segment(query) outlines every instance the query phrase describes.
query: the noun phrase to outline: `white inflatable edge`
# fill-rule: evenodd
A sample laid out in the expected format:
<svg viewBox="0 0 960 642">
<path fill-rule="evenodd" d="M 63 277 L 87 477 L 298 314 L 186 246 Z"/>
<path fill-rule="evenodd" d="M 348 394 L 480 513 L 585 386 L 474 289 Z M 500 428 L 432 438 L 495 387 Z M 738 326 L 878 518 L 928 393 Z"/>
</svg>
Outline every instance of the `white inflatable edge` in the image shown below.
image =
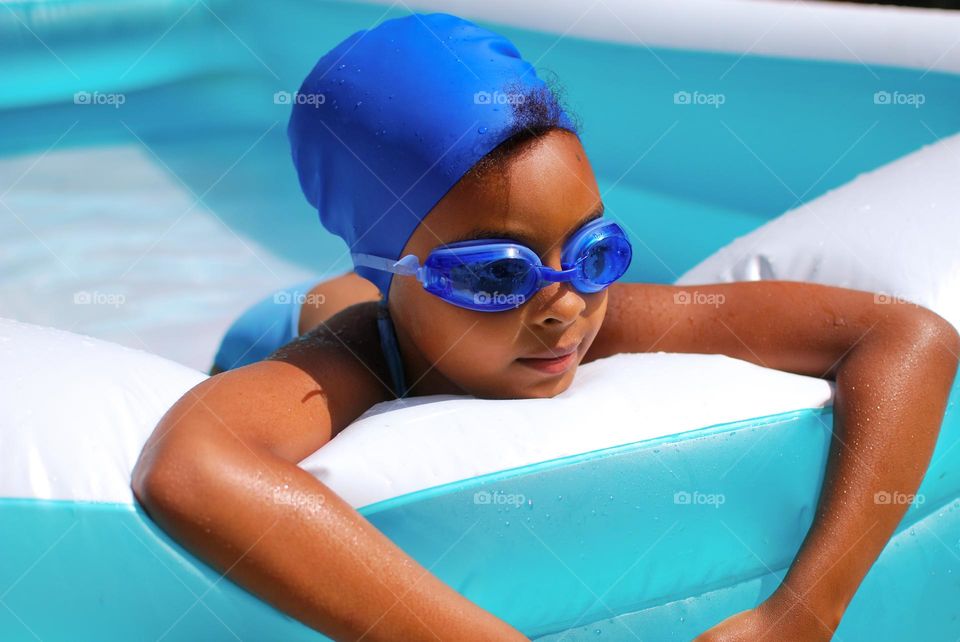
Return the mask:
<svg viewBox="0 0 960 642">
<path fill-rule="evenodd" d="M 686 286 L 708 283 L 767 280 L 805 281 L 875 293 L 876 304 L 914 303 L 929 308 L 960 329 L 960 137 L 960 133 L 938 141 L 880 167 L 791 210 L 727 244 L 677 279 L 675 285 Z"/>
<path fill-rule="evenodd" d="M 943 10 L 837 3 L 764 0 L 598 0 L 594 2 L 564 1 L 517 2 L 513 0 L 412 0 L 406 5 L 417 11 L 442 11 L 468 18 L 568 36 L 622 43 L 644 47 L 661 47 L 856 63 L 866 66 L 881 65 L 960 74 L 960 12 Z M 363 0 L 365 4 L 389 4 Z"/>
<path fill-rule="evenodd" d="M 63 330 L 0 318 L 0 497 L 105 502 L 132 504 L 135 500 L 130 485 L 131 473 L 145 442 L 165 412 L 188 390 L 208 377 L 203 373 L 147 352 Z"/>
<path fill-rule="evenodd" d="M 700 428 L 832 404 L 834 385 L 826 380 L 779 371 L 722 355 L 666 353 L 620 354 L 581 366 L 570 389 L 550 399 L 496 400 L 443 396 L 425 398 L 417 405 L 396 401 L 376 405 L 329 443 L 299 464 L 356 508 L 421 490 L 565 457 L 681 433 Z"/>
<path fill-rule="evenodd" d="M 834 390 L 829 381 L 765 368 L 721 355 L 644 353 L 618 355 L 582 366 L 569 390 L 551 399 L 483 400 L 470 397 L 436 396 L 377 404 L 300 465 L 357 507 L 450 482 L 703 427 L 830 404 Z M 0 319 L 0 497 L 133 504 L 130 476 L 141 450 L 161 417 L 182 394 L 206 378 L 204 374 L 152 354 L 57 329 Z"/>
</svg>

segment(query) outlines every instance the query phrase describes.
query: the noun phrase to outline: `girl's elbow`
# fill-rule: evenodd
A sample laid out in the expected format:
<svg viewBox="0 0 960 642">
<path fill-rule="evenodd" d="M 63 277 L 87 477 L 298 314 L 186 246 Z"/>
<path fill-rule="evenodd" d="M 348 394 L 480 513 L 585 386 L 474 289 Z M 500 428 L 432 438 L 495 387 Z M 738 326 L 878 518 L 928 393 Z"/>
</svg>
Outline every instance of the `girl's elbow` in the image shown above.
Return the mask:
<svg viewBox="0 0 960 642">
<path fill-rule="evenodd" d="M 171 513 L 185 514 L 191 512 L 193 504 L 202 499 L 207 463 L 216 457 L 199 439 L 195 439 L 188 443 L 181 443 L 176 447 L 157 448 L 158 452 L 153 452 L 150 441 L 140 456 L 132 472 L 130 486 L 137 501 L 153 516 L 159 513 Z"/>
<path fill-rule="evenodd" d="M 915 328 L 916 336 L 934 350 L 955 364 L 960 358 L 960 334 L 953 324 L 940 315 L 925 307 L 917 306 L 918 316 Z"/>
</svg>

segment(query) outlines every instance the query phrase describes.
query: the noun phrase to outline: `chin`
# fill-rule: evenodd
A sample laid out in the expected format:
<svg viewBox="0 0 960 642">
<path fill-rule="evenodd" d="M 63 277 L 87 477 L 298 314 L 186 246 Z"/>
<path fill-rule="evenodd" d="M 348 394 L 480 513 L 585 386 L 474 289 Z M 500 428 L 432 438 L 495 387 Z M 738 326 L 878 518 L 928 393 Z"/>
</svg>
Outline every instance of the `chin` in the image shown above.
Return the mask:
<svg viewBox="0 0 960 642">
<path fill-rule="evenodd" d="M 572 385 L 576 372 L 576 365 L 569 370 L 555 377 L 545 378 L 537 382 L 525 384 L 516 388 L 515 393 L 509 398 L 552 398 L 564 392 Z"/>
<path fill-rule="evenodd" d="M 481 381 L 475 379 L 471 385 L 464 382 L 459 385 L 463 393 L 484 399 L 528 399 L 551 398 L 566 391 L 573 383 L 579 363 L 566 371 L 555 376 L 547 377 L 510 376 L 509 370 L 501 376 L 493 375 L 486 377 Z"/>
</svg>

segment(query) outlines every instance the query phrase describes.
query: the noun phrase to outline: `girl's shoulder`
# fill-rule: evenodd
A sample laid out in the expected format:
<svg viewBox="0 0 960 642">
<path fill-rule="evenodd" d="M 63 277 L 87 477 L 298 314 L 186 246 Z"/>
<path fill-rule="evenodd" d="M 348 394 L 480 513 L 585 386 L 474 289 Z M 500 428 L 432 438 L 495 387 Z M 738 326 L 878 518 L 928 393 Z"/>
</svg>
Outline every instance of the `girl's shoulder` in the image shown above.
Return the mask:
<svg viewBox="0 0 960 642">
<path fill-rule="evenodd" d="M 369 408 L 377 403 L 395 398 L 390 389 L 390 376 L 386 360 L 381 350 L 377 320 L 378 302 L 366 301 L 349 306 L 273 353 L 268 359 L 293 365 L 315 380 L 325 397 L 331 413 L 334 434 L 345 427 Z"/>
</svg>

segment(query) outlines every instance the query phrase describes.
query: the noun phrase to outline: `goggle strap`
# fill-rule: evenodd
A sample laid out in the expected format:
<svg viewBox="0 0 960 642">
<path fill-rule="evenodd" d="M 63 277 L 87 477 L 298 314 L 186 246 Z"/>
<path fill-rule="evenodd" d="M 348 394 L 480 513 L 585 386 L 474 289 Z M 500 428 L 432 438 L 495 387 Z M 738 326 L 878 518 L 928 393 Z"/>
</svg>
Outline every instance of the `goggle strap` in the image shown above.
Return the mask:
<svg viewBox="0 0 960 642">
<path fill-rule="evenodd" d="M 419 263 L 418 258 L 414 255 L 408 255 L 398 260 L 390 259 L 373 255 L 361 253 L 350 253 L 355 266 L 362 266 L 401 275 L 416 275 L 419 268 Z"/>
</svg>

